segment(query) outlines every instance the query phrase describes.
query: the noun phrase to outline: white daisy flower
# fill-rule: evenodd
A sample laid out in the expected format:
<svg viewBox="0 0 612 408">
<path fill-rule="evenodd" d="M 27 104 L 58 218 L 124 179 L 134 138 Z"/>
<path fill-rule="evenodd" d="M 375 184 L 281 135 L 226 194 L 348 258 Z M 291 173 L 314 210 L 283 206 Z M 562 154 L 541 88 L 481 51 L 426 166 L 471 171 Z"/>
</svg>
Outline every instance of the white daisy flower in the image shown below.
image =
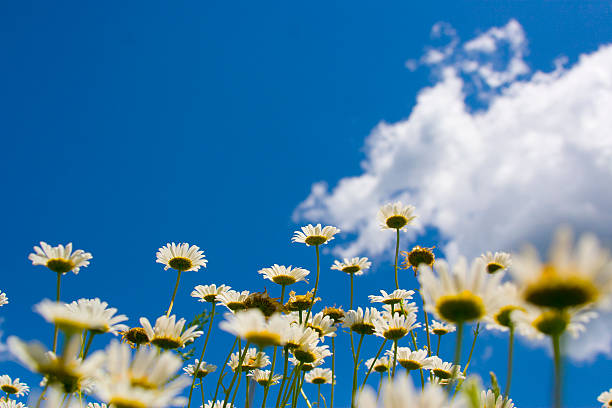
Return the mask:
<svg viewBox="0 0 612 408">
<path fill-rule="evenodd" d="M 485 265 L 486 271 L 491 274 L 495 273 L 501 270 L 508 269 L 511 265 L 511 255 L 507 253 L 503 252 L 497 252 L 493 253 L 489 251 L 481 255 L 481 259 Z"/>
<path fill-rule="evenodd" d="M 8 395 L 23 396 L 29 392 L 29 388 L 26 383 L 19 382 L 19 378 L 14 379 L 16 380 L 11 380 L 10 376 L 6 375 L 2 375 L 0 378 L 0 389 Z"/>
<path fill-rule="evenodd" d="M 270 378 L 270 374 L 271 374 L 270 370 L 263 370 L 255 369 L 246 375 L 250 377 L 260 385 L 263 386 L 268 386 L 275 385 L 279 383 L 283 376 L 276 374 Z"/>
<path fill-rule="evenodd" d="M 66 305 L 66 307 L 74 313 L 85 316 L 89 324 L 87 329 L 96 334 L 111 333 L 116 335 L 123 331 L 129 329 L 129 327 L 119 323 L 129 319 L 124 315 L 115 315 L 117 308 L 107 308 L 108 302 L 101 302 L 99 298 L 89 299 L 83 298 Z"/>
<path fill-rule="evenodd" d="M 300 371 L 307 372 L 311 371 L 315 368 L 323 364 L 325 359 L 321 358 L 310 363 L 301 362 L 294 357 L 292 355 L 289 359 L 289 360 L 293 366 L 297 366 L 301 364 L 302 366 Z"/>
<path fill-rule="evenodd" d="M 325 369 L 319 368 L 315 368 L 305 374 L 305 378 L 306 382 L 311 383 L 316 385 L 327 384 L 332 384 L 332 371 L 326 367 Z"/>
<path fill-rule="evenodd" d="M 396 314 L 392 315 L 384 313 L 380 316 L 383 318 L 375 320 L 375 335 L 382 337 L 388 340 L 396 341 L 404 337 L 412 330 L 421 326 L 421 324 L 416 322 L 417 318 L 415 314 L 405 315 L 400 315 Z"/>
<path fill-rule="evenodd" d="M 218 400 L 214 402 L 210 400 L 202 407 L 201 405 L 201 408 L 236 408 L 229 402 L 227 402 L 224 407 L 224 401 L 222 400 Z"/>
<path fill-rule="evenodd" d="M 32 261 L 32 265 L 42 265 L 57 273 L 65 274 L 71 271 L 77 275 L 81 267 L 85 267 L 89 265 L 89 261 L 92 257 L 91 253 L 87 253 L 80 249 L 72 252 L 72 243 L 68 243 L 65 247 L 61 244 L 56 247 L 52 247 L 46 243 L 41 241 L 39 246 L 34 246 L 35 253 L 31 253 L 27 258 Z"/>
<path fill-rule="evenodd" d="M 504 275 L 500 274 L 490 275 L 486 273 L 481 259 L 477 258 L 468 269 L 466 258 L 461 257 L 451 270 L 444 260 L 438 260 L 434 266 L 437 276 L 433 273 L 432 269 L 424 265 L 418 277 L 422 287 L 422 292 L 427 311 L 434 313 L 437 318 L 453 323 L 474 321 L 482 319 L 494 306 L 499 290 L 499 282 Z"/>
<path fill-rule="evenodd" d="M 429 332 L 432 334 L 437 335 L 441 335 L 439 336 L 446 334 L 456 331 L 456 327 L 454 325 L 441 322 L 434 320 L 433 319 L 431 323 L 429 326 Z"/>
<path fill-rule="evenodd" d="M 295 231 L 291 242 L 304 243 L 309 246 L 316 246 L 324 244 L 334 239 L 334 235 L 340 232 L 340 229 L 332 226 L 326 226 L 322 228 L 320 223 L 315 226 L 309 224 L 309 225 L 301 227 L 301 231 Z"/>
<path fill-rule="evenodd" d="M 580 334 L 586 330 L 586 324 L 598 316 L 596 312 L 586 309 L 568 309 L 561 311 L 554 309 L 542 309 L 529 307 L 524 310 L 518 310 L 511 312 L 511 319 L 515 325 L 518 333 L 529 339 L 542 339 L 546 335 L 559 335 L 567 331 L 572 337 L 577 338 Z"/>
<path fill-rule="evenodd" d="M 607 391 L 603 392 L 598 396 L 597 400 L 603 404 L 601 408 L 608 408 L 612 406 L 612 388 Z"/>
<path fill-rule="evenodd" d="M 482 389 L 480 396 L 480 408 L 514 408 L 514 404 L 511 398 L 504 402 L 504 397 L 501 395 L 496 396 L 494 392 L 490 389 L 486 391 Z"/>
<path fill-rule="evenodd" d="M 368 261 L 368 257 L 354 257 L 352 258 L 344 258 L 342 262 L 335 260 L 333 266 L 332 264 L 331 269 L 341 271 L 350 274 L 357 275 L 361 275 L 370 268 L 372 263 Z"/>
<path fill-rule="evenodd" d="M 494 302 L 492 302 L 493 307 L 490 308 L 487 315 L 482 319 L 487 323 L 485 327 L 489 330 L 496 330 L 507 331 L 514 326 L 514 323 L 512 317 L 516 318 L 517 314 L 513 312 L 521 313 L 525 313 L 528 307 L 523 300 L 519 296 L 517 287 L 511 282 L 506 282 L 500 286 L 499 291 Z"/>
<path fill-rule="evenodd" d="M 460 365 L 455 366 L 451 363 L 442 361 L 438 356 L 432 356 L 429 365 L 428 369 L 437 377 L 442 380 L 449 380 L 453 375 L 453 371 L 456 371 L 455 379 L 458 380 L 465 379 L 465 376 L 462 374 Z"/>
<path fill-rule="evenodd" d="M 288 320 L 285 316 L 275 313 L 267 319 L 259 309 L 250 309 L 245 311 L 240 311 L 233 315 L 226 315 L 226 320 L 220 323 L 220 328 L 244 339 L 253 344 L 257 345 L 262 348 L 266 346 L 275 345 L 283 345 L 282 340 L 290 325 Z"/>
<path fill-rule="evenodd" d="M 562 309 L 570 307 L 581 307 L 597 302 L 605 306 L 610 306 L 610 295 L 612 291 L 612 264 L 609 251 L 601 247 L 596 237 L 588 234 L 583 235 L 574 247 L 572 241 L 572 232 L 568 229 L 559 229 L 556 234 L 550 250 L 549 260 L 543 264 L 534 248 L 528 246 L 519 254 L 513 256 L 513 264 L 511 270 L 522 297 L 528 302 L 536 306 Z"/>
<path fill-rule="evenodd" d="M 382 206 L 378 212 L 377 217 L 380 222 L 381 229 L 392 229 L 407 230 L 404 228 L 412 222 L 417 217 L 414 215 L 415 207 L 411 205 L 403 205 L 400 201 L 393 203 L 389 203 Z"/>
<path fill-rule="evenodd" d="M 107 408 L 107 405 L 103 403 L 90 403 L 92 402 L 88 403 L 87 408 Z"/>
<path fill-rule="evenodd" d="M 351 310 L 347 311 L 343 321 L 343 326 L 359 334 L 369 335 L 374 334 L 377 321 L 381 319 L 380 311 L 372 307 L 363 309 L 359 306 L 357 310 Z"/>
<path fill-rule="evenodd" d="M 291 351 L 296 360 L 302 363 L 312 364 L 317 361 L 322 361 L 326 357 L 330 356 L 331 354 L 327 345 L 319 346 L 311 344 L 305 344 L 301 346 L 292 350 Z"/>
<path fill-rule="evenodd" d="M 89 315 L 86 311 L 75 308 L 76 307 L 69 308 L 66 303 L 52 301 L 48 299 L 45 299 L 34 306 L 34 310 L 42 316 L 47 322 L 55 324 L 59 328 L 68 332 L 79 332 L 83 330 L 87 330 L 90 326 Z"/>
<path fill-rule="evenodd" d="M 249 371 L 262 368 L 270 365 L 270 360 L 266 353 L 259 351 L 255 348 L 249 348 L 246 352 L 241 368 L 242 371 Z M 239 364 L 242 353 L 244 353 L 244 347 L 241 351 L 233 353 L 232 354 L 228 363 L 233 372 L 236 370 Z"/>
<path fill-rule="evenodd" d="M 82 345 L 80 336 L 73 336 L 65 347 L 63 355 L 59 358 L 38 342 L 25 343 L 16 337 L 12 336 L 7 339 L 9 350 L 21 363 L 32 371 L 40 374 L 46 377 L 50 385 L 61 385 L 64 392 L 71 393 L 84 389 L 96 375 L 104 360 L 102 352 L 96 352 L 90 355 L 84 360 L 78 358 Z"/>
<path fill-rule="evenodd" d="M 284 333 L 282 341 L 288 349 L 294 349 L 299 347 L 303 345 L 316 345 L 319 340 L 319 333 L 312 328 L 302 326 L 297 324 L 293 324 Z"/>
<path fill-rule="evenodd" d="M 371 303 L 377 303 L 375 302 L 386 304 L 388 305 L 400 303 L 403 301 L 412 299 L 413 295 L 415 292 L 412 290 L 397 289 L 389 294 L 385 290 L 380 290 L 381 296 L 374 295 L 370 295 L 369 298 Z"/>
<path fill-rule="evenodd" d="M 7 295 L 1 291 L 0 292 L 0 306 L 2 306 L 9 303 Z"/>
<path fill-rule="evenodd" d="M 397 314 L 402 314 L 407 316 L 412 314 L 416 315 L 418 311 L 418 307 L 417 307 L 415 302 L 409 302 L 405 300 L 399 304 L 382 304 L 383 313 L 392 314 L 390 313 Z"/>
<path fill-rule="evenodd" d="M 383 356 L 376 359 L 372 358 L 368 359 L 365 363 L 366 370 L 369 370 L 373 363 L 374 363 L 372 370 L 379 373 L 386 373 L 392 365 L 392 360 L 391 362 L 387 356 Z"/>
<path fill-rule="evenodd" d="M 203 378 L 207 375 L 217 370 L 217 366 L 203 362 L 200 365 L 199 359 L 195 359 L 194 364 L 190 364 L 183 368 L 183 371 L 190 376 L 194 376 L 195 371 L 197 370 L 196 378 Z M 199 369 L 198 367 L 199 364 Z"/>
<path fill-rule="evenodd" d="M 26 408 L 28 407 L 24 404 L 20 402 L 18 402 L 14 400 L 8 399 L 4 399 L 4 397 L 3 396 L 0 400 L 0 408 Z"/>
<path fill-rule="evenodd" d="M 323 311 L 311 316 L 307 325 L 307 326 L 315 330 L 318 334 L 322 342 L 325 337 L 335 337 L 337 328 L 334 325 L 334 320 L 330 317 L 323 314 Z"/>
<path fill-rule="evenodd" d="M 213 303 L 220 300 L 221 296 L 228 291 L 231 287 L 223 284 L 218 287 L 214 284 L 209 285 L 197 285 L 191 293 L 191 297 L 198 298 L 198 301 L 202 302 L 206 302 Z"/>
<path fill-rule="evenodd" d="M 381 389 L 381 396 L 379 399 L 371 387 L 367 387 L 357 396 L 357 408 L 404 408 L 408 407 L 421 408 L 467 408 L 468 406 L 462 394 L 459 394 L 450 401 L 443 387 L 435 384 L 427 384 L 424 390 L 416 389 L 408 376 L 402 374 L 397 376 L 392 381 L 386 380 Z"/>
<path fill-rule="evenodd" d="M 407 347 L 397 347 L 397 363 L 399 364 L 408 371 L 420 369 L 429 369 L 433 368 L 434 360 L 435 356 L 429 357 L 427 348 L 425 348 L 414 351 Z M 393 365 L 394 356 L 395 354 L 393 349 L 385 351 L 388 357 L 391 365 Z"/>
<path fill-rule="evenodd" d="M 197 331 L 197 325 L 192 326 L 183 332 L 186 321 L 182 317 L 177 323 L 175 314 L 169 317 L 164 315 L 156 319 L 154 328 L 146 317 L 140 318 L 140 323 L 144 329 L 151 343 L 163 349 L 173 349 L 182 348 L 188 343 L 193 341 L 198 337 L 202 335 L 203 331 Z"/>
<path fill-rule="evenodd" d="M 277 284 L 285 286 L 286 285 L 290 285 L 300 281 L 309 282 L 304 278 L 311 273 L 307 270 L 302 268 L 289 266 L 275 264 L 270 267 L 261 269 L 258 273 L 264 276 L 264 278 L 269 280 Z"/>
<path fill-rule="evenodd" d="M 228 308 L 230 311 L 235 312 L 241 310 L 247 309 L 245 302 L 251 292 L 247 291 L 238 292 L 233 290 L 229 290 L 222 293 L 217 296 L 217 301 L 221 304 Z"/>
<path fill-rule="evenodd" d="M 176 243 L 166 244 L 166 246 L 160 248 L 156 254 L 157 259 L 156 262 L 165 265 L 164 271 L 170 268 L 180 271 L 196 271 L 200 269 L 200 267 L 206 267 L 207 261 L 203 253 L 198 246 L 192 245 L 191 246 L 187 243 L 174 244 Z"/>
</svg>

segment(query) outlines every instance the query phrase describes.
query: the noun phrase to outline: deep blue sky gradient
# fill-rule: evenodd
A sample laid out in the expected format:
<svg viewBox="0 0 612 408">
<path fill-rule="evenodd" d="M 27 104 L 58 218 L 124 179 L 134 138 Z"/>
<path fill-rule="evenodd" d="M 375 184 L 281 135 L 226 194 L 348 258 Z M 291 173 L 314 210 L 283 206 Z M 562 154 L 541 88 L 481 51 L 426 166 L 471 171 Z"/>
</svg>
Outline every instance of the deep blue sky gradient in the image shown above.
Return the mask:
<svg viewBox="0 0 612 408">
<path fill-rule="evenodd" d="M 0 74 L 4 80 L 0 97 L 0 126 L 4 153 L 0 165 L 3 181 L 2 289 L 12 302 L 0 310 L 4 334 L 50 342 L 52 330 L 32 309 L 32 305 L 54 294 L 55 276 L 43 268 L 31 266 L 26 256 L 40 239 L 54 245 L 69 242 L 94 254 L 91 266 L 64 279 L 63 301 L 98 296 L 129 316 L 132 325 L 143 315 L 153 320 L 166 310 L 176 275 L 155 263 L 155 250 L 170 241 L 195 243 L 204 249 L 210 265 L 203 271 L 184 274 L 174 311 L 189 320 L 203 306 L 188 296 L 195 284 L 226 283 L 237 289 L 279 291 L 257 274 L 257 270 L 275 263 L 303 266 L 314 271 L 314 249 L 289 243 L 297 226 L 291 219 L 292 210 L 307 196 L 312 183 L 323 179 L 334 184 L 339 178 L 359 174 L 365 136 L 382 120 L 393 122 L 408 116 L 419 90 L 434 80 L 426 70 L 408 71 L 404 62 L 420 56 L 433 24 L 443 20 L 453 25 L 464 40 L 515 17 L 524 27 L 529 41 L 528 62 L 533 69 L 552 70 L 554 58 L 564 54 L 573 63 L 580 53 L 590 52 L 612 39 L 610 2 L 433 2 L 416 6 L 416 2 L 270 2 L 228 1 L 66 2 L 23 1 L 0 4 Z M 545 351 L 518 346 L 512 395 L 520 408 L 548 406 L 551 362 Z M 611 364 L 603 359 L 567 370 L 567 407 L 594 406 L 597 395 L 612 385 L 606 375 Z M 504 379 L 506 338 L 485 332 L 476 347 L 472 368 L 485 376 L 492 368 Z M 371 274 L 357 279 L 356 299 L 364 305 L 374 288 L 393 289 L 391 254 L 375 261 Z M 329 302 L 348 306 L 348 277 L 328 269 L 334 258 L 328 253 L 323 256 L 320 295 Z M 347 406 L 350 383 L 348 336 L 342 335 L 338 341 L 340 351 L 337 407 Z M 220 366 L 232 337 L 216 329 L 206 359 Z M 13 362 L 1 361 L 0 372 L 21 377 L 34 387 L 39 380 Z M 380 340 L 366 339 L 363 358 L 373 356 Z M 410 244 L 435 245 L 435 231 Z M 414 277 L 404 272 L 402 287 L 415 287 Z M 98 337 L 93 347 L 101 347 L 110 339 Z M 449 359 L 452 341 L 447 340 L 445 348 Z M 330 246 L 344 239 L 342 233 Z"/>
</svg>

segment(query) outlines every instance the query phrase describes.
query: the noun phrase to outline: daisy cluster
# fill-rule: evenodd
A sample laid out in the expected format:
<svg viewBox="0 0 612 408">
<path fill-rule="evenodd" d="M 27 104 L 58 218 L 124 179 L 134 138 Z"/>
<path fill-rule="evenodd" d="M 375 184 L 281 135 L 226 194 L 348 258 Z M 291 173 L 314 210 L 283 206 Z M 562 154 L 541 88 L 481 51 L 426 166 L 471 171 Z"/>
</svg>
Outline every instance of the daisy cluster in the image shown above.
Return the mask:
<svg viewBox="0 0 612 408">
<path fill-rule="evenodd" d="M 202 324 L 188 324 L 186 319 L 172 313 L 182 274 L 207 267 L 207 260 L 201 248 L 187 243 L 170 243 L 157 250 L 156 262 L 177 273 L 167 310 L 161 316 L 139 317 L 137 326 L 127 326 L 128 317 L 98 298 L 65 302 L 60 299 L 61 276 L 88 266 L 93 255 L 80 249 L 73 251 L 72 244 L 54 246 L 41 242 L 28 259 L 57 274 L 56 298 L 42 300 L 33 307 L 52 327 L 53 340 L 49 347 L 36 341 L 26 342 L 12 335 L 7 341 L 10 352 L 24 367 L 41 376 L 41 383 L 30 396 L 30 386 L 5 374 L 0 376 L 0 408 L 25 408 L 28 396 L 30 407 L 146 408 L 185 407 L 221 408 L 234 407 L 239 389 L 244 389 L 244 407 L 253 407 L 258 387 L 262 407 L 333 406 L 337 393 L 350 398 L 351 407 L 512 408 L 511 385 L 514 335 L 530 340 L 550 339 L 555 356 L 553 407 L 562 406 L 560 341 L 563 336 L 580 336 L 586 322 L 597 317 L 598 310 L 612 306 L 612 258 L 595 237 L 585 234 L 575 245 L 569 229 L 560 229 L 554 238 L 548 257 L 543 260 L 532 246 L 512 255 L 504 252 L 487 252 L 472 260 L 461 257 L 452 265 L 434 256 L 433 247 L 413 246 L 411 250 L 400 251 L 400 233 L 410 228 L 416 217 L 414 207 L 397 202 L 383 205 L 378 214 L 381 230 L 394 231 L 396 238 L 392 276 L 396 285 L 369 295 L 367 305 L 353 305 L 354 279 L 366 273 L 373 265 L 365 256 L 335 260 L 328 268 L 348 276 L 350 283 L 350 306 L 346 310 L 316 296 L 327 272 L 321 273 L 320 247 L 333 241 L 341 230 L 332 226 L 308 225 L 293 233 L 292 242 L 315 248 L 313 267 L 272 264 L 257 271 L 270 286 L 270 292 L 235 290 L 226 284 L 208 283 L 195 286 L 190 296 L 209 309 Z M 504 388 L 493 377 L 489 388 L 468 371 L 477 337 L 481 329 L 507 332 L 509 340 L 507 374 Z M 336 366 L 336 341 L 339 335 L 350 339 L 351 387 L 335 390 L 337 369 L 345 376 L 350 368 Z M 235 338 L 227 354 L 212 362 L 204 359 L 214 326 Z M 467 357 L 460 353 L 466 326 L 475 325 L 472 349 Z M 455 338 L 455 356 L 443 356 L 440 349 L 441 342 L 449 337 Z M 411 287 L 399 287 L 400 270 L 412 269 Z M 376 345 L 376 355 L 361 356 L 363 341 Z M 92 350 L 92 339 L 97 336 L 108 339 L 104 348 Z M 612 389 L 598 396 L 604 406 L 612 406 Z M 192 344 L 200 357 L 194 358 L 180 351 Z M 305 383 L 316 385 L 316 395 L 307 395 Z M 214 325 L 217 307 L 223 308 L 222 320 Z M 0 291 L 0 307 L 8 304 L 8 296 Z M 313 285 L 304 290 L 291 290 L 295 287 Z"/>
</svg>

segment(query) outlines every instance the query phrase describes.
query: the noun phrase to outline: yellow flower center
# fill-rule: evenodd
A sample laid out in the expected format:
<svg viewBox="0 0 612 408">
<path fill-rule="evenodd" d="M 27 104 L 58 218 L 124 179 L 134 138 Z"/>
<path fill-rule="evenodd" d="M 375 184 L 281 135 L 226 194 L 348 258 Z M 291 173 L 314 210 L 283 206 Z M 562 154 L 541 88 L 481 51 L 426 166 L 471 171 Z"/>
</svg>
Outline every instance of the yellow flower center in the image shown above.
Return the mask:
<svg viewBox="0 0 612 408">
<path fill-rule="evenodd" d="M 380 365 L 375 365 L 373 368 L 373 370 L 380 373 L 381 372 L 386 372 L 388 368 L 387 366 L 383 364 L 378 364 Z"/>
<path fill-rule="evenodd" d="M 281 345 L 281 339 L 279 334 L 271 332 L 266 330 L 258 331 L 247 332 L 245 335 L 245 339 L 251 343 L 255 344 L 262 348 L 268 346 L 277 345 Z"/>
<path fill-rule="evenodd" d="M 544 267 L 539 278 L 534 282 L 528 285 L 524 292 L 524 297 L 528 302 L 541 307 L 548 307 L 558 309 L 563 309 L 569 307 L 583 306 L 596 301 L 599 296 L 599 291 L 593 282 L 578 275 L 578 273 L 572 273 L 561 276 L 555 268 L 549 265 Z"/>
<path fill-rule="evenodd" d="M 545 311 L 532 322 L 532 325 L 539 331 L 544 334 L 552 336 L 555 335 L 559 335 L 564 332 L 567 327 L 569 323 L 569 316 L 567 313 L 560 311 L 556 311 Z"/>
<path fill-rule="evenodd" d="M 47 261 L 46 266 L 51 270 L 57 273 L 61 273 L 63 274 L 68 272 L 72 270 L 75 266 L 75 265 L 71 260 L 67 260 L 62 258 L 54 258 Z"/>
<path fill-rule="evenodd" d="M 315 361 L 316 359 L 316 355 L 310 351 L 298 348 L 293 351 L 294 357 L 299 361 L 305 363 L 311 363 Z"/>
<path fill-rule="evenodd" d="M 292 284 L 296 282 L 296 280 L 293 276 L 285 275 L 277 275 L 279 276 L 274 276 L 272 279 L 273 282 L 278 284 L 281 285 L 288 285 Z"/>
<path fill-rule="evenodd" d="M 489 274 L 493 274 L 498 271 L 505 268 L 504 267 L 504 266 L 498 263 L 494 262 L 491 262 L 487 264 L 486 269 Z"/>
<path fill-rule="evenodd" d="M 370 335 L 374 333 L 375 329 L 374 325 L 367 323 L 356 323 L 351 326 L 351 330 L 359 334 L 368 335 Z"/>
<path fill-rule="evenodd" d="M 131 378 L 130 382 L 132 386 L 139 387 L 144 389 L 151 390 L 157 389 L 157 386 L 148 380 L 148 378 L 144 377 L 135 377 Z"/>
<path fill-rule="evenodd" d="M 174 269 L 178 271 L 186 271 L 190 269 L 193 265 L 191 259 L 183 257 L 175 257 L 171 259 L 170 259 L 168 263 L 169 266 Z"/>
<path fill-rule="evenodd" d="M 342 271 L 348 274 L 353 274 L 361 270 L 360 266 L 356 265 L 350 265 L 342 268 Z"/>
<path fill-rule="evenodd" d="M 408 253 L 407 258 L 408 263 L 416 270 L 421 264 L 425 264 L 430 266 L 433 265 L 435 258 L 433 252 L 428 248 L 423 248 L 417 247 Z"/>
<path fill-rule="evenodd" d="M 401 327 L 397 328 L 391 328 L 386 331 L 383 333 L 384 337 L 388 340 L 397 340 L 402 338 L 408 333 L 407 329 L 403 328 L 404 327 Z"/>
<path fill-rule="evenodd" d="M 182 343 L 180 338 L 165 337 L 155 337 L 151 342 L 152 344 L 157 346 L 165 350 L 174 349 L 176 349 L 182 346 Z"/>
<path fill-rule="evenodd" d="M 149 339 L 144 328 L 140 327 L 134 327 L 125 332 L 122 333 L 122 340 L 126 341 L 134 345 L 140 345 L 148 343 Z"/>
<path fill-rule="evenodd" d="M 498 313 L 493 316 L 495 321 L 500 325 L 508 328 L 512 328 L 513 324 L 511 317 L 511 312 L 518 310 L 525 312 L 525 309 L 521 307 L 512 305 L 508 305 L 501 308 Z"/>
<path fill-rule="evenodd" d="M 448 333 L 449 331 L 446 329 L 439 328 L 435 329 L 432 329 L 432 332 L 437 335 L 443 335 Z"/>
<path fill-rule="evenodd" d="M 146 406 L 143 402 L 136 400 L 131 400 L 121 396 L 118 396 L 110 398 L 109 405 L 118 408 L 146 408 Z"/>
<path fill-rule="evenodd" d="M 311 381 L 312 383 L 317 385 L 324 384 L 327 382 L 326 378 L 322 377 L 314 377 L 316 378 L 312 378 Z"/>
<path fill-rule="evenodd" d="M 470 321 L 480 319 L 485 313 L 485 307 L 482 298 L 469 291 L 465 290 L 458 294 L 441 296 L 437 301 L 436 306 L 438 313 L 443 319 L 454 323 Z"/>
<path fill-rule="evenodd" d="M 406 217 L 399 215 L 395 215 L 391 216 L 386 219 L 386 224 L 389 228 L 396 229 L 400 229 L 405 226 L 408 222 L 408 220 Z"/>
<path fill-rule="evenodd" d="M 0 389 L 6 393 L 9 394 L 16 394 L 19 390 L 19 389 L 11 384 L 5 384 L 1 386 L 0 385 Z"/>
<path fill-rule="evenodd" d="M 422 368 L 422 364 L 418 361 L 412 360 L 406 359 L 408 360 L 398 360 L 398 361 L 402 367 L 409 371 L 418 369 Z"/>
<path fill-rule="evenodd" d="M 443 379 L 448 379 L 452 377 L 452 373 L 449 371 L 443 369 L 437 368 L 432 370 L 435 376 L 436 375 L 438 378 Z"/>
<path fill-rule="evenodd" d="M 312 246 L 320 245 L 326 242 L 327 241 L 327 237 L 322 235 L 312 235 L 305 238 L 305 243 Z"/>
</svg>

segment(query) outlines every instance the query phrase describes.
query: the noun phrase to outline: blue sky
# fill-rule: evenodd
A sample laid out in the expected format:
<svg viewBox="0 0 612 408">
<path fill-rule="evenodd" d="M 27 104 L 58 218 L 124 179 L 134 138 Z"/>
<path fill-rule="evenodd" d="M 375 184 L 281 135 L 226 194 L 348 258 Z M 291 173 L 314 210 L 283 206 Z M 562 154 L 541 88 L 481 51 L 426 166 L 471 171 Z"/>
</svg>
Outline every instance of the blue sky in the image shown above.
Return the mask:
<svg viewBox="0 0 612 408">
<path fill-rule="evenodd" d="M 0 6 L 3 91 L 0 97 L 1 127 L 5 153 L 0 165 L 4 178 L 5 198 L 0 204 L 5 215 L 2 251 L 5 271 L 1 290 L 7 293 L 11 303 L 1 309 L 3 334 L 50 341 L 51 329 L 32 309 L 32 305 L 54 294 L 55 276 L 41 267 L 32 267 L 26 256 L 40 239 L 53 244 L 69 242 L 94 254 L 91 266 L 64 279 L 63 300 L 70 301 L 82 297 L 99 297 L 129 316 L 133 325 L 141 315 L 153 320 L 166 309 L 175 277 L 155 263 L 155 251 L 167 242 L 190 242 L 203 248 L 210 263 L 205 270 L 184 275 L 174 311 L 189 320 L 202 306 L 188 296 L 195 284 L 226 283 L 238 290 L 277 290 L 258 276 L 257 270 L 275 263 L 297 265 L 314 270 L 314 251 L 289 242 L 293 231 L 311 218 L 298 207 L 310 195 L 312 184 L 324 180 L 331 189 L 346 177 L 362 177 L 376 140 L 369 136 L 379 123 L 396 124 L 408 118 L 424 88 L 442 83 L 439 65 L 420 64 L 415 71 L 405 67 L 408 60 L 417 60 L 437 41 L 429 35 L 437 22 L 449 23 L 463 42 L 516 19 L 525 33 L 527 52 L 521 57 L 531 70 L 506 84 L 530 80 L 536 71 L 552 72 L 556 58 L 565 55 L 567 73 L 583 53 L 593 53 L 612 40 L 610 2 L 439 2 L 417 6 L 408 2 L 387 2 L 383 8 L 370 2 L 267 2 L 156 2 L 100 3 L 20 1 Z M 539 407 L 548 405 L 551 362 L 542 348 L 518 347 L 513 395 L 519 407 Z M 609 362 L 601 355 L 595 363 L 581 362 L 567 370 L 567 407 L 593 406 L 597 394 L 612 386 L 600 372 L 609 369 Z M 494 367 L 503 378 L 506 339 L 487 332 L 477 346 L 472 368 L 485 376 Z M 373 288 L 390 289 L 393 283 L 391 257 L 384 247 L 373 257 L 374 271 L 357 282 L 357 299 L 364 305 Z M 320 295 L 327 301 L 348 305 L 348 278 L 328 269 L 336 255 L 324 254 Z M 440 245 L 455 238 L 451 228 L 435 222 L 404 238 L 404 244 Z M 534 228 L 503 244 L 512 246 L 522 238 L 544 239 L 532 230 L 547 230 L 566 215 L 548 220 L 524 217 Z M 229 335 L 216 330 L 207 360 L 225 353 Z M 13 362 L 1 361 L 2 371 L 34 384 L 38 381 Z M 330 244 L 330 248 L 348 246 L 363 229 L 342 228 L 347 231 Z M 334 216 L 324 205 L 315 205 L 322 223 L 352 222 Z M 473 97 L 468 88 L 467 110 L 486 109 L 490 102 Z M 570 219 L 578 229 L 592 227 L 592 220 Z M 374 353 L 379 343 L 370 338 L 363 357 Z M 602 186 L 610 179 L 610 173 L 596 173 Z M 407 273 L 400 280 L 409 288 L 415 280 Z M 599 193 L 577 191 L 587 201 Z M 476 244 L 459 248 L 468 253 L 480 249 Z M 338 407 L 348 403 L 347 395 L 338 395 Z M 93 345 L 101 348 L 108 339 L 97 338 Z M 340 377 L 339 388 L 347 387 L 350 381 Z M 423 151 L 421 157 L 435 156 L 437 152 Z M 347 352 L 339 364 L 350 364 Z M 377 250 L 361 246 L 369 254 Z"/>
</svg>

